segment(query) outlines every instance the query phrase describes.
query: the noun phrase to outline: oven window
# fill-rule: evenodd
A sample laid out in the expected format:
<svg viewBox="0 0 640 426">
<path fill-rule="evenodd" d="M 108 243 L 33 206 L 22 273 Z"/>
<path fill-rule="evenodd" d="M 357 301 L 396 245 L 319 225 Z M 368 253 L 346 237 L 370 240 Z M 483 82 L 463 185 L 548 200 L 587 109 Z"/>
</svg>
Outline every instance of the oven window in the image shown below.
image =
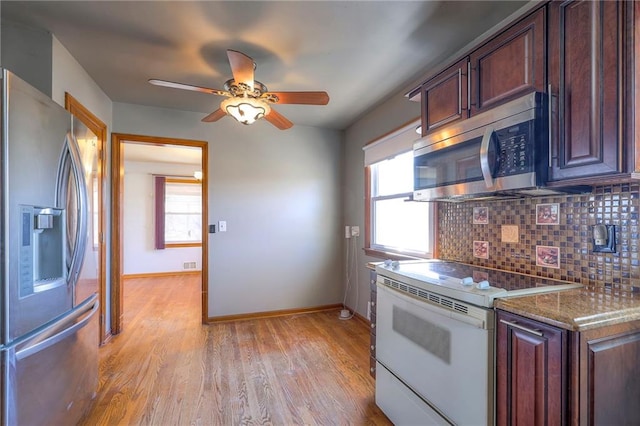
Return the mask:
<svg viewBox="0 0 640 426">
<path fill-rule="evenodd" d="M 413 152 L 410 151 L 373 164 L 368 169 L 368 180 L 367 203 L 369 219 L 367 253 L 371 255 L 387 258 L 392 254 L 416 257 L 432 257 L 434 228 L 433 221 L 433 203 L 415 202 L 406 201 L 411 197 L 413 190 Z"/>
</svg>

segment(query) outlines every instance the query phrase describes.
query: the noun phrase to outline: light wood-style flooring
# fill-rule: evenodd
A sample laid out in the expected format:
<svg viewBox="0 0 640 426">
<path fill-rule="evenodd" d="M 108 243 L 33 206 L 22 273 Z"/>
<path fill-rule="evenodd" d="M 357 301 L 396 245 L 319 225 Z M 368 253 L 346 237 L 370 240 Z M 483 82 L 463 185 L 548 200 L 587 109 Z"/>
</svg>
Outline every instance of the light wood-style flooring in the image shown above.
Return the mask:
<svg viewBox="0 0 640 426">
<path fill-rule="evenodd" d="M 392 424 L 374 404 L 374 381 L 369 375 L 369 329 L 364 323 L 355 319 L 344 321 L 338 319 L 338 311 L 202 325 L 200 311 L 200 277 L 187 275 L 168 278 L 129 279 L 125 281 L 124 331 L 100 349 L 100 387 L 94 406 L 82 425 L 255 425 L 259 424 L 298 425 Z"/>
</svg>

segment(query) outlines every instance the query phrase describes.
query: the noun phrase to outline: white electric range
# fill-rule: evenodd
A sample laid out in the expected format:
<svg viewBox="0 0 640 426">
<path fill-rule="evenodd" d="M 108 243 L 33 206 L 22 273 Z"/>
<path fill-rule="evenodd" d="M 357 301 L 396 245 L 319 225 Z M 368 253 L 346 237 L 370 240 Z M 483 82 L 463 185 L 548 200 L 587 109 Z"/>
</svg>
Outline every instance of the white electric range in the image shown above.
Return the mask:
<svg viewBox="0 0 640 426">
<path fill-rule="evenodd" d="M 494 333 L 495 325 L 493 305 L 495 299 L 578 288 L 580 284 L 554 280 L 453 262 L 435 261 L 387 262 L 377 266 L 376 377 L 376 403 L 395 424 L 494 424 L 495 415 L 494 398 Z"/>
</svg>

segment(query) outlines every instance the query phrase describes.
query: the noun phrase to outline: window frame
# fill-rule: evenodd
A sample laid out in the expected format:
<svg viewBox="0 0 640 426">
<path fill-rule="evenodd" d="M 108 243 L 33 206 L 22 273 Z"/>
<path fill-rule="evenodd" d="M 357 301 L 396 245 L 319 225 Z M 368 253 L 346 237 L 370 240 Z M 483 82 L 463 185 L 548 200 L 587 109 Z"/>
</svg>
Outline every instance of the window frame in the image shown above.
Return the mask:
<svg viewBox="0 0 640 426">
<path fill-rule="evenodd" d="M 156 224 L 155 246 L 156 250 L 172 248 L 202 247 L 202 234 L 199 242 L 167 242 L 166 239 L 165 229 L 166 213 L 166 187 L 170 184 L 189 184 L 200 185 L 202 189 L 202 183 L 200 180 L 188 178 L 182 178 L 167 176 L 160 176 L 163 180 L 162 189 L 162 195 L 161 199 L 158 189 L 156 189 L 156 206 L 155 210 Z M 161 231 L 158 227 L 157 224 L 158 220 L 162 220 Z M 161 244 L 157 241 L 160 237 L 162 239 Z M 156 179 L 156 185 L 158 184 Z M 201 217 L 203 214 L 201 211 Z"/>
<path fill-rule="evenodd" d="M 376 197 L 371 196 L 373 192 L 372 181 L 373 174 L 371 165 L 365 165 L 365 242 L 364 251 L 368 256 L 384 259 L 400 260 L 429 259 L 436 257 L 437 247 L 437 238 L 435 238 L 437 230 L 437 212 L 436 203 L 430 203 L 430 210 L 429 214 L 431 218 L 429 226 L 431 251 L 426 253 L 412 252 L 400 252 L 388 247 L 378 246 L 372 244 L 374 232 L 375 232 L 373 216 L 374 212 L 373 203 L 377 200 L 404 198 L 413 198 L 413 192 Z"/>
</svg>

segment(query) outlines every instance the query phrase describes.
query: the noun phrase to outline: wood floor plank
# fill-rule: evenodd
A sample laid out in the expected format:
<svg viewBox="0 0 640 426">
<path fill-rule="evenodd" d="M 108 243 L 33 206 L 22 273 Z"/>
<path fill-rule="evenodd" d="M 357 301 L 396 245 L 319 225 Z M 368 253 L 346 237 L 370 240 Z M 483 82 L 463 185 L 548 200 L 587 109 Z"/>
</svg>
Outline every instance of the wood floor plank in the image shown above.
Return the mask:
<svg viewBox="0 0 640 426">
<path fill-rule="evenodd" d="M 81 424 L 86 425 L 314 425 L 362 424 L 387 425 L 391 424 L 374 403 L 374 381 L 369 375 L 369 331 L 365 324 L 357 320 L 342 321 L 335 311 L 202 325 L 200 317 L 200 278 L 192 275 L 186 276 L 126 279 L 125 286 L 124 331 L 100 349 L 100 377 L 99 392 L 91 410 Z"/>
</svg>

